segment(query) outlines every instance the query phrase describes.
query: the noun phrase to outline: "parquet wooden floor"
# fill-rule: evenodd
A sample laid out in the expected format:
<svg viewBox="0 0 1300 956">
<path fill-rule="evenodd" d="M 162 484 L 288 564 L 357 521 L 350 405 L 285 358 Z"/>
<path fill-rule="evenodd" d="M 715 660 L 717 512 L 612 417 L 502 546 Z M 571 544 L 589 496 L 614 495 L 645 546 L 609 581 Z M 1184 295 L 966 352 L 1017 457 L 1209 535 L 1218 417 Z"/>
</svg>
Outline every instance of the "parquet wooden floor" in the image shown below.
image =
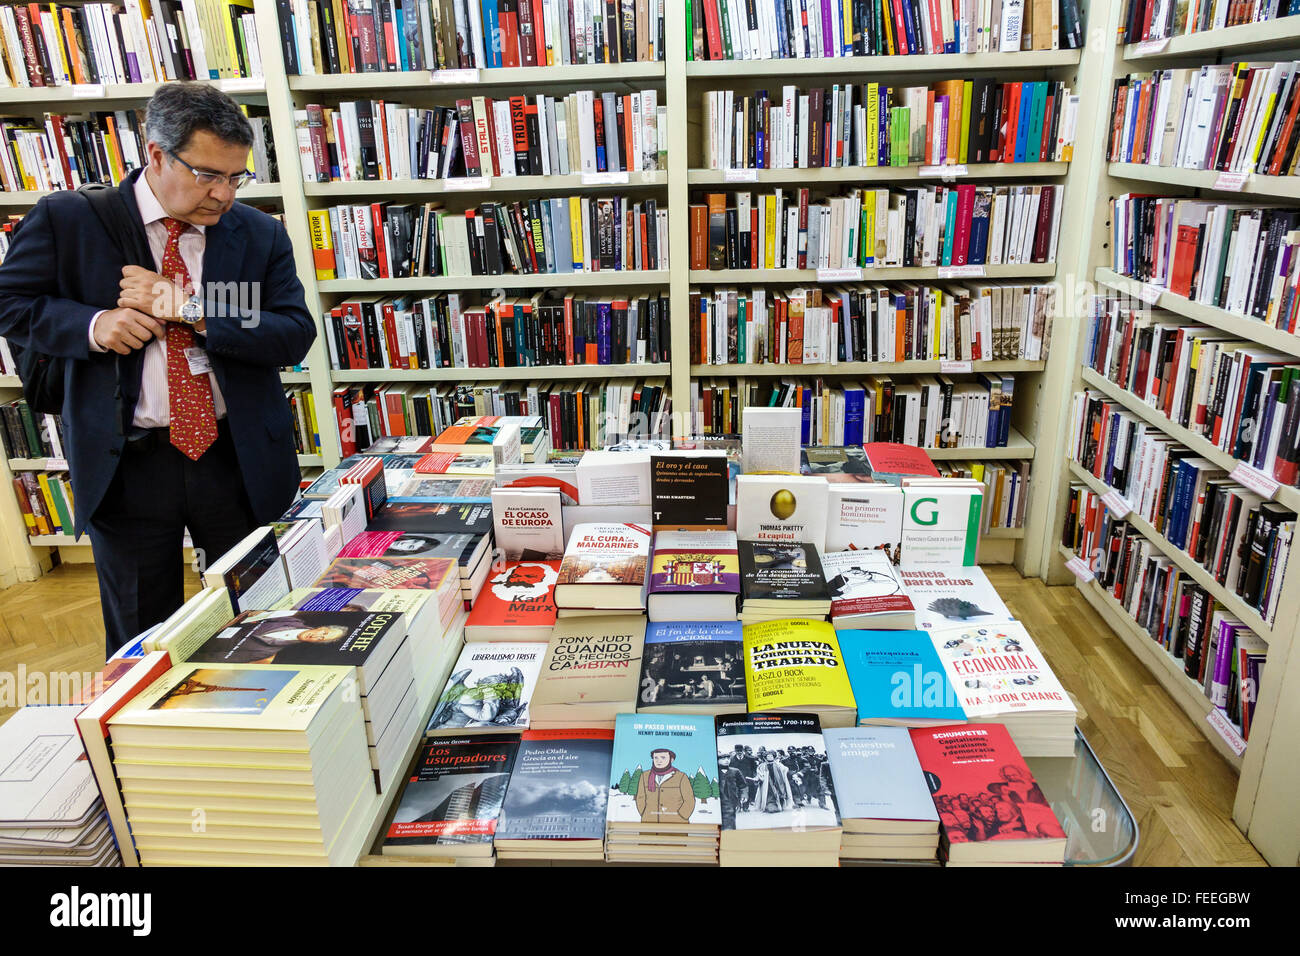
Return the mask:
<svg viewBox="0 0 1300 956">
<path fill-rule="evenodd" d="M 988 567 L 988 575 L 1015 615 L 1028 627 L 1080 709 L 1079 724 L 1136 817 L 1142 837 L 1134 864 L 1158 866 L 1263 865 L 1263 861 L 1230 819 L 1237 775 L 1073 587 L 1048 588 L 1038 579 L 1023 579 L 1010 567 Z M 103 647 L 97 583 L 92 565 L 67 565 L 35 581 L 0 591 L 0 671 L 15 673 L 21 663 L 29 671 L 95 672 L 103 661 Z M 187 573 L 187 596 L 199 588 L 196 576 Z M 13 712 L 0 707 L 0 722 Z"/>
</svg>

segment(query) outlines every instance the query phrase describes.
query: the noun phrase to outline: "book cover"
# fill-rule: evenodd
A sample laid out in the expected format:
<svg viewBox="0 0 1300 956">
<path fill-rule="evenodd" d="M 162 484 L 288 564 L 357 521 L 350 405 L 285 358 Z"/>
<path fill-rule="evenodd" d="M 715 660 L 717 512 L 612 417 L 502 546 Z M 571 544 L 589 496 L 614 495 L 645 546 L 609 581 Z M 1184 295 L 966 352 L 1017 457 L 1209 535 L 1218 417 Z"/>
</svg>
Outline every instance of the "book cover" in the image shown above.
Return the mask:
<svg viewBox="0 0 1300 956">
<path fill-rule="evenodd" d="M 977 564 L 983 497 L 982 488 L 963 485 L 948 487 L 933 485 L 904 487 L 904 508 L 902 530 L 902 563 L 948 567 L 968 567 Z"/>
<path fill-rule="evenodd" d="M 580 729 L 528 730 L 521 735 L 519 748 L 496 835 L 498 840 L 603 840 L 608 805 L 610 770 L 613 758 L 614 731 L 592 728 Z"/>
<path fill-rule="evenodd" d="M 368 531 L 396 531 L 418 533 L 456 533 L 487 534 L 492 531 L 492 512 L 489 504 L 472 502 L 438 501 L 404 498 L 390 498 L 368 525 Z"/>
<path fill-rule="evenodd" d="M 531 701 L 547 645 L 543 643 L 504 642 L 485 644 L 468 644 L 463 648 L 436 706 L 426 731 L 428 735 L 507 731 L 518 732 L 528 727 Z"/>
<path fill-rule="evenodd" d="M 734 532 L 722 530 L 697 532 L 685 531 L 661 531 L 654 536 L 654 555 L 651 567 L 649 593 L 725 593 L 738 594 L 740 582 L 738 544 Z"/>
<path fill-rule="evenodd" d="M 884 551 L 844 551 L 824 553 L 819 555 L 831 600 L 831 620 L 844 616 L 869 616 L 913 613 L 915 609 L 894 566 Z"/>
<path fill-rule="evenodd" d="M 518 736 L 494 736 L 469 739 L 443 738 L 427 742 L 421 747 L 413 774 L 407 781 L 385 835 L 384 846 L 397 852 L 414 847 L 465 847 L 476 845 L 490 849 L 509 784 L 519 744 Z"/>
<path fill-rule="evenodd" d="M 801 829 L 836 828 L 841 822 L 820 723 L 816 714 L 752 714 L 717 717 L 716 740 L 723 810 L 722 830 Z"/>
<path fill-rule="evenodd" d="M 492 572 L 474 604 L 466 621 L 466 628 L 492 629 L 508 640 L 512 628 L 553 628 L 557 618 L 554 591 L 559 569 L 559 561 L 513 561 Z"/>
<path fill-rule="evenodd" d="M 873 483 L 871 468 L 861 446 L 812 446 L 801 449 L 800 474 L 820 476 L 830 483 Z"/>
<path fill-rule="evenodd" d="M 722 823 L 714 720 L 711 716 L 618 714 L 616 723 L 606 823 L 650 827 L 670 825 L 716 826 Z"/>
<path fill-rule="evenodd" d="M 815 546 L 805 543 L 781 544 L 743 540 L 738 542 L 742 598 L 747 603 L 751 601 L 816 601 L 829 603 L 829 595 L 819 553 Z"/>
<path fill-rule="evenodd" d="M 631 523 L 617 524 L 583 523 L 574 527 L 565 550 L 559 573 L 558 584 L 605 585 L 634 585 L 639 587 L 645 584 L 651 537 L 649 529 Z"/>
<path fill-rule="evenodd" d="M 965 713 L 972 719 L 997 715 L 1024 713 L 1075 713 L 1075 707 L 1041 653 L 1022 625 L 1015 621 L 1000 624 L 952 626 L 932 629 L 928 633 L 943 663 L 944 668 Z"/>
<path fill-rule="evenodd" d="M 338 553 L 337 558 L 383 557 L 398 558 L 451 558 L 464 565 L 469 557 L 477 551 L 483 539 L 483 535 L 447 533 L 422 533 L 391 531 L 366 531 L 353 537 Z"/>
<path fill-rule="evenodd" d="M 900 485 L 903 478 L 918 477 L 941 477 L 925 449 L 914 446 L 891 442 L 872 442 L 863 445 L 863 450 L 874 479 Z"/>
<path fill-rule="evenodd" d="M 921 726 L 938 722 L 965 723 L 967 716 L 946 674 L 943 663 L 927 632 L 916 630 L 851 630 L 838 631 L 840 647 L 857 708 L 858 723 Z"/>
<path fill-rule="evenodd" d="M 834 627 L 827 622 L 803 619 L 762 622 L 744 626 L 745 676 L 747 698 L 751 712 L 759 713 L 779 708 L 856 708 Z"/>
<path fill-rule="evenodd" d="M 610 615 L 560 619 L 556 624 L 547 646 L 533 700 L 534 719 L 552 721 L 577 713 L 579 708 L 593 710 L 595 719 L 601 720 L 619 710 L 630 711 L 634 709 L 644 641 L 646 622 L 640 615 Z"/>
<path fill-rule="evenodd" d="M 561 497 L 557 492 L 494 488 L 491 494 L 495 543 L 507 561 L 530 560 L 560 560 L 565 551 L 561 513 Z"/>
<path fill-rule="evenodd" d="M 80 704 L 59 706 L 26 706 L 19 709 L 0 728 L 0 818 L 8 824 L 18 824 L 63 826 L 77 824 L 85 820 L 98 803 L 100 795 L 78 733 L 76 719 L 82 708 Z"/>
<path fill-rule="evenodd" d="M 637 702 L 638 711 L 653 709 L 740 707 L 746 704 L 743 655 L 743 629 L 738 621 L 728 622 L 670 622 L 650 623 L 646 630 Z"/>
<path fill-rule="evenodd" d="M 1015 619 L 979 566 L 943 568 L 920 567 L 903 564 L 898 570 L 907 591 L 916 607 L 916 626 L 925 629 L 962 624 L 980 625 L 1006 623 Z"/>
<path fill-rule="evenodd" d="M 737 508 L 736 531 L 739 539 L 747 541 L 767 541 L 785 543 L 806 542 L 822 548 L 825 540 L 827 517 L 828 485 L 823 479 L 812 476 L 768 475 L 742 475 L 737 478 L 736 499 Z"/>
<path fill-rule="evenodd" d="M 855 550 L 879 550 L 885 554 L 897 565 L 901 556 L 902 527 L 904 496 L 901 488 L 890 484 L 857 482 L 830 482 L 828 486 L 828 508 L 824 552 Z"/>
<path fill-rule="evenodd" d="M 852 728 L 827 728 L 823 733 L 838 806 L 843 819 L 926 821 L 938 822 L 938 814 L 909 733 L 906 727 L 856 727 Z"/>
<path fill-rule="evenodd" d="M 585 451 L 574 470 L 578 494 L 578 503 L 584 505 L 647 505 L 651 503 L 650 484 L 650 452 L 639 449 L 616 451 L 607 449 Z"/>
<path fill-rule="evenodd" d="M 313 586 L 320 588 L 400 589 L 438 590 L 449 576 L 459 581 L 460 576 L 458 561 L 447 558 L 386 558 L 362 557 L 358 558 L 337 558 Z"/>
<path fill-rule="evenodd" d="M 741 440 L 742 444 L 742 471 L 746 473 L 799 473 L 800 466 L 801 411 L 796 408 L 776 408 L 749 406 L 742 408 Z"/>
<path fill-rule="evenodd" d="M 263 536 L 222 574 L 222 580 L 229 591 L 232 603 L 237 611 L 269 606 L 289 591 L 289 584 L 273 529 L 268 528 Z"/>
<path fill-rule="evenodd" d="M 651 477 L 651 502 L 653 530 L 727 530 L 730 472 L 725 452 L 686 451 L 653 452 L 650 457 Z"/>
</svg>

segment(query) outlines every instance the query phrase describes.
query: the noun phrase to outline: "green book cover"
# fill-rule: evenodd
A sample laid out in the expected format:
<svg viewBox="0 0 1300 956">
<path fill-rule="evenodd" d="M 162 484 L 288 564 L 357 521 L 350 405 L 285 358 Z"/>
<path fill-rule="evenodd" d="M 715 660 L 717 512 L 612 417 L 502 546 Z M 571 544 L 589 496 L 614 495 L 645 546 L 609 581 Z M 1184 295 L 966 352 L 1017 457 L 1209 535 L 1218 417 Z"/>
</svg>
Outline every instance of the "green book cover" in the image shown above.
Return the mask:
<svg viewBox="0 0 1300 956">
<path fill-rule="evenodd" d="M 949 188 L 947 196 L 943 248 L 941 259 L 939 264 L 943 266 L 950 266 L 952 262 L 953 245 L 956 226 L 957 192 L 956 188 Z"/>
</svg>

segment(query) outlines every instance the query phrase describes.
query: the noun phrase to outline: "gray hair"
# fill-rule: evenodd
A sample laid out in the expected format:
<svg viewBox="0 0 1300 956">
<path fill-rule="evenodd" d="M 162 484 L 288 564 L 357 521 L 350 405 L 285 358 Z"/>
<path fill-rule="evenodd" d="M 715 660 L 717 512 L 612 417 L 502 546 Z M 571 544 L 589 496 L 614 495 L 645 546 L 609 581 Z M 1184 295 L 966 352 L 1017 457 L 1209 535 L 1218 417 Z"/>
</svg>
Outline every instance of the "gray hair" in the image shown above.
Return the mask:
<svg viewBox="0 0 1300 956">
<path fill-rule="evenodd" d="M 254 141 L 251 125 L 236 102 L 223 92 L 204 82 L 172 82 L 160 85 L 147 103 L 145 129 L 147 140 L 158 143 L 162 150 L 176 152 L 186 147 L 196 129 L 208 131 L 225 143 L 251 147 Z"/>
</svg>

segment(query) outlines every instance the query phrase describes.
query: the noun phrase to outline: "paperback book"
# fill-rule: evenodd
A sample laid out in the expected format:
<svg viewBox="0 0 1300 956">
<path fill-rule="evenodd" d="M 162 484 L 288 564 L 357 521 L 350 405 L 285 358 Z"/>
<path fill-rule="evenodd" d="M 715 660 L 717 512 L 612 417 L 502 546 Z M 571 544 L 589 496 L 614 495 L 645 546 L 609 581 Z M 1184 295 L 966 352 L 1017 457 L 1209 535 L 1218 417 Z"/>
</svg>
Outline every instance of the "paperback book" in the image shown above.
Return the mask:
<svg viewBox="0 0 1300 956">
<path fill-rule="evenodd" d="M 817 714 L 824 726 L 853 726 L 857 721 L 856 705 L 834 628 L 828 622 L 805 619 L 787 619 L 744 626 L 745 676 L 747 700 L 751 713 L 796 712 Z"/>
<path fill-rule="evenodd" d="M 857 709 L 857 722 L 861 725 L 923 726 L 966 722 L 967 716 L 945 672 L 944 665 L 927 632 L 916 630 L 864 630 L 842 630 L 837 634 Z"/>
<path fill-rule="evenodd" d="M 499 855 L 506 856 L 508 850 L 522 850 L 537 843 L 541 853 L 602 859 L 615 731 L 611 729 L 580 729 L 530 730 L 523 732 L 495 840 Z"/>
<path fill-rule="evenodd" d="M 474 603 L 465 624 L 465 641 L 548 641 L 557 618 L 554 592 L 560 565 L 559 561 L 517 561 L 507 563 L 499 570 L 493 572 Z"/>
<path fill-rule="evenodd" d="M 690 622 L 652 623 L 647 627 L 636 708 L 638 713 L 686 713 L 715 715 L 744 712 L 746 705 L 742 624 L 738 622 Z"/>
<path fill-rule="evenodd" d="M 654 553 L 648 589 L 648 614 L 651 621 L 676 620 L 735 620 L 740 587 L 739 560 L 735 533 L 724 530 L 698 532 L 682 531 L 659 531 L 654 538 Z"/>
<path fill-rule="evenodd" d="M 824 553 L 820 556 L 831 599 L 830 618 L 836 629 L 859 627 L 886 628 L 911 628 L 915 622 L 915 609 L 898 573 L 887 554 L 882 551 L 841 551 Z"/>
<path fill-rule="evenodd" d="M 645 607 L 647 571 L 651 537 L 649 529 L 635 524 L 592 524 L 577 524 L 571 533 L 560 569 L 556 589 L 556 601 L 560 608 L 613 609 L 640 609 Z"/>
<path fill-rule="evenodd" d="M 916 606 L 916 626 L 927 629 L 965 624 L 980 625 L 1005 623 L 1015 619 L 983 572 L 978 566 L 941 568 L 905 565 L 898 569 L 907 592 Z"/>
<path fill-rule="evenodd" d="M 827 521 L 828 485 L 823 479 L 811 476 L 785 475 L 742 475 L 737 478 L 737 507 L 736 530 L 739 540 L 791 544 L 803 542 L 821 548 L 825 540 Z"/>
<path fill-rule="evenodd" d="M 428 736 L 510 732 L 517 733 L 528 727 L 531 714 L 531 703 L 547 644 L 518 642 L 512 643 L 467 644 L 463 649 L 440 696 L 426 731 Z"/>
</svg>

